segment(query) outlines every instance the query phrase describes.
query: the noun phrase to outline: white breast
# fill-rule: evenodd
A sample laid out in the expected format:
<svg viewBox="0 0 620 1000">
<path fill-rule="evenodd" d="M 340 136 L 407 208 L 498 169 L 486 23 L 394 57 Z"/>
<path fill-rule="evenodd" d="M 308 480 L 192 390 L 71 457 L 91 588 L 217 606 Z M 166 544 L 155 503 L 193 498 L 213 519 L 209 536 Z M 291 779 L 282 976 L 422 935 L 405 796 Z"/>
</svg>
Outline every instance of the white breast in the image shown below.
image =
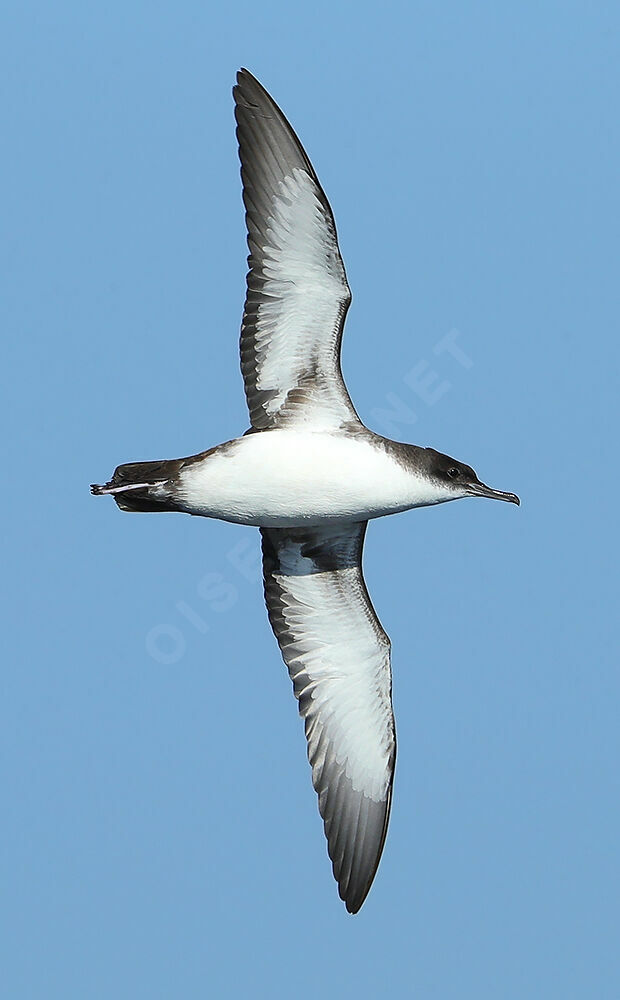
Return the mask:
<svg viewBox="0 0 620 1000">
<path fill-rule="evenodd" d="M 188 466 L 181 474 L 179 492 L 188 510 L 205 515 L 257 526 L 285 526 L 322 523 L 337 520 L 363 520 L 434 501 L 424 480 L 415 476 L 388 453 L 365 438 L 342 434 L 275 430 L 247 435 L 214 452 L 202 461 Z"/>
</svg>

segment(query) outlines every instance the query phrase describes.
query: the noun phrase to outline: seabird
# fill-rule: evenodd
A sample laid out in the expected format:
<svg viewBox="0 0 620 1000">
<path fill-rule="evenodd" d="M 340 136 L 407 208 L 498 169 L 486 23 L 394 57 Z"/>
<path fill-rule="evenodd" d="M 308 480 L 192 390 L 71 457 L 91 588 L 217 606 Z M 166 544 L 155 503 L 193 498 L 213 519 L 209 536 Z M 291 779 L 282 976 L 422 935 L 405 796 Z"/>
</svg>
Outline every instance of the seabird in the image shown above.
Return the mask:
<svg viewBox="0 0 620 1000">
<path fill-rule="evenodd" d="M 433 449 L 392 441 L 368 430 L 360 420 L 344 383 L 340 363 L 341 338 L 351 295 L 340 253 L 332 210 L 306 152 L 281 110 L 251 73 L 242 68 L 233 89 L 249 252 L 246 296 L 240 338 L 241 367 L 252 427 L 242 436 L 187 458 L 119 465 L 109 483 L 91 486 L 94 495 L 110 494 L 122 511 L 177 511 L 259 527 L 261 533 L 265 598 L 269 619 L 289 671 L 305 728 L 309 761 L 339 893 L 350 913 L 359 911 L 373 882 L 386 838 L 393 785 L 396 743 L 391 694 L 390 642 L 374 611 L 362 574 L 362 549 L 368 521 L 380 516 L 475 495 L 520 504 L 517 495 L 484 486 L 472 468 Z"/>
</svg>

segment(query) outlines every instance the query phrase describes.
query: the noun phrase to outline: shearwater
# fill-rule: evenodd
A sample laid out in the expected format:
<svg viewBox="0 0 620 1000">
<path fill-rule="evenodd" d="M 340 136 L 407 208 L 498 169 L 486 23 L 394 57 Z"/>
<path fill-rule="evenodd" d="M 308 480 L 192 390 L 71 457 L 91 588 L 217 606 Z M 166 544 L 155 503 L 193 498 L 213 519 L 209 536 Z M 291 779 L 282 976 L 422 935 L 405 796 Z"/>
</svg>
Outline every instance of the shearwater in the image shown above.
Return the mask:
<svg viewBox="0 0 620 1000">
<path fill-rule="evenodd" d="M 249 249 L 247 287 L 240 339 L 241 366 L 252 427 L 242 436 L 188 458 L 120 465 L 109 483 L 90 487 L 95 495 L 111 494 L 121 510 L 136 512 L 177 511 L 261 528 L 265 598 L 270 621 L 289 672 L 305 725 L 309 761 L 339 893 L 349 912 L 357 912 L 366 898 L 377 869 L 386 836 L 392 792 L 396 746 L 391 694 L 390 642 L 373 609 L 362 574 L 362 549 L 368 520 L 412 508 L 474 496 L 520 503 L 517 495 L 484 486 L 471 467 L 432 449 L 395 442 L 370 431 L 362 424 L 346 389 L 340 366 L 341 338 L 351 295 L 339 250 L 333 213 L 305 150 L 280 109 L 251 73 L 241 69 L 233 90 Z"/>
</svg>

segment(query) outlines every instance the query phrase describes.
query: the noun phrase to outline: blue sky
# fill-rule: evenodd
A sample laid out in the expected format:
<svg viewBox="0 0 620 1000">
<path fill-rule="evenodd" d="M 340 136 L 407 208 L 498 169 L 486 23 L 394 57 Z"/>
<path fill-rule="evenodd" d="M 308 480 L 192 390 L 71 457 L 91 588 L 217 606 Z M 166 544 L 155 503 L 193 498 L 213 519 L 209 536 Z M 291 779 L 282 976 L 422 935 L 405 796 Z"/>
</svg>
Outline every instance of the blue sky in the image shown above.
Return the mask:
<svg viewBox="0 0 620 1000">
<path fill-rule="evenodd" d="M 0 710 L 5 993 L 16 998 L 375 997 L 378 993 L 438 1000 L 617 997 L 620 987 L 617 953 L 619 843 L 617 612 L 617 435 L 618 9 L 607 3 L 349 3 L 59 3 L 11 4 L 1 30 L 3 222 L 0 309 L 4 334 L 4 684 Z M 358 917 L 346 915 L 332 880 L 290 683 L 267 623 L 258 580 L 257 531 L 182 516 L 130 516 L 88 494 L 119 462 L 191 454 L 243 432 L 248 425 L 236 355 L 246 255 L 230 90 L 237 67 L 247 65 L 272 92 L 299 131 L 333 206 L 354 298 L 345 336 L 343 368 L 360 415 L 379 432 L 435 447 L 470 463 L 489 484 L 521 494 L 522 507 L 471 501 L 411 512 L 370 526 L 365 564 L 368 587 L 391 639 L 399 750 L 391 829 L 375 886 Z"/>
</svg>

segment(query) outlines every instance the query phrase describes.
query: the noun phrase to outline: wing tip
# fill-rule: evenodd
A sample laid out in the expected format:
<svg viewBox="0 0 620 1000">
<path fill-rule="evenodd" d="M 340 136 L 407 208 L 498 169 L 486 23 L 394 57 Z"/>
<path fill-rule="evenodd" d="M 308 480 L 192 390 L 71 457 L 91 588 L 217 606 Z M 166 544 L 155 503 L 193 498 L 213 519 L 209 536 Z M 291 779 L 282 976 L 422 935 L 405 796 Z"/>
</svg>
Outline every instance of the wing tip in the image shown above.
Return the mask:
<svg viewBox="0 0 620 1000">
<path fill-rule="evenodd" d="M 244 67 L 241 67 L 236 74 L 236 81 L 232 89 L 234 98 L 237 105 L 244 103 L 249 101 L 252 90 L 259 96 L 266 97 L 270 103 L 274 103 L 271 97 L 253 73 Z"/>
<path fill-rule="evenodd" d="M 358 913 L 363 905 L 370 891 L 372 884 L 371 880 L 371 884 L 367 886 L 361 894 L 359 891 L 352 893 L 344 892 L 339 885 L 339 893 L 340 897 L 343 902 L 348 913 L 354 915 Z"/>
<path fill-rule="evenodd" d="M 343 869 L 342 858 L 331 857 L 337 844 L 328 836 L 328 852 L 332 861 L 333 874 L 338 884 L 338 890 L 348 912 L 352 914 L 359 912 L 371 889 L 379 867 L 386 841 L 391 811 L 395 766 L 395 741 L 390 763 L 390 774 L 386 797 L 378 801 L 370 800 L 363 796 L 366 807 L 366 816 L 362 827 L 357 826 L 357 837 L 358 843 L 347 867 Z M 369 809 L 375 812 L 375 818 L 381 823 L 380 831 L 369 829 L 370 814 Z M 363 818 L 361 810 L 358 822 Z"/>
</svg>

